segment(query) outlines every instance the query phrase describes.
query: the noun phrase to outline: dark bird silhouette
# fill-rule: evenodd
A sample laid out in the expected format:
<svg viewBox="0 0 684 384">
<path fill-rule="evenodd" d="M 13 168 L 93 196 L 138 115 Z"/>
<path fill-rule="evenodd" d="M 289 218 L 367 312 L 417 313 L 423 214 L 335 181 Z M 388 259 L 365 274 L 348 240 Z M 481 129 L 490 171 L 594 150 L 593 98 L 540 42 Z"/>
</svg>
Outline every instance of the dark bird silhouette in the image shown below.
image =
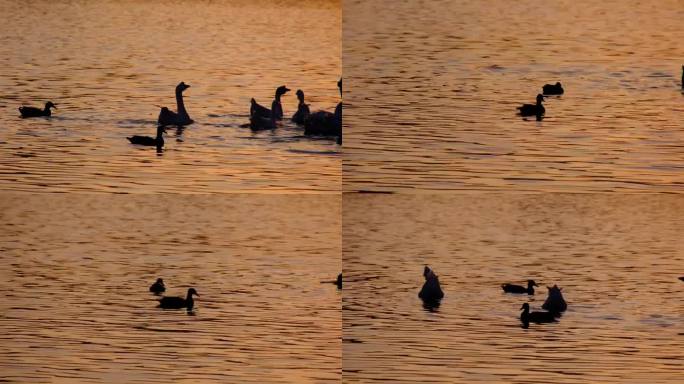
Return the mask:
<svg viewBox="0 0 684 384">
<path fill-rule="evenodd" d="M 424 266 L 424 274 L 425 282 L 421 289 L 418 296 L 425 302 L 438 302 L 445 296 L 441 288 L 438 277 L 428 266 Z"/>
<path fill-rule="evenodd" d="M 534 280 L 527 280 L 527 289 L 523 286 L 506 283 L 501 285 L 504 292 L 509 293 L 523 294 L 534 295 L 534 286 L 538 286 Z"/>
<path fill-rule="evenodd" d="M 164 146 L 163 132 L 166 132 L 165 128 L 161 125 L 157 127 L 157 132 L 156 137 L 144 136 L 138 136 L 138 135 L 126 138 L 133 144 L 147 146 L 155 146 L 160 149 Z"/>
<path fill-rule="evenodd" d="M 520 319 L 523 324 L 525 328 L 529 327 L 529 323 L 549 323 L 557 321 L 556 318 L 557 317 L 554 313 L 550 312 L 530 312 L 530 307 L 528 303 L 524 303 L 521 308 L 523 311 L 520 316 Z"/>
<path fill-rule="evenodd" d="M 542 308 L 550 312 L 554 313 L 559 314 L 567 309 L 567 304 L 563 297 L 561 291 L 562 289 L 557 287 L 557 284 L 552 287 L 547 287 L 548 291 L 548 296 L 543 305 L 542 304 Z"/>
<path fill-rule="evenodd" d="M 542 94 L 538 94 L 536 98 L 536 104 L 524 104 L 520 107 L 517 107 L 521 116 L 541 116 L 545 114 L 545 109 L 542 104 L 544 97 Z"/>
<path fill-rule="evenodd" d="M 257 103 L 254 98 L 251 99 L 250 114 L 250 127 L 255 130 L 270 129 L 276 128 L 276 122 L 283 119 L 283 111 L 281 103 L 281 96 L 282 96 L 291 90 L 284 85 L 277 88 L 275 92 L 275 97 L 272 103 L 271 110 Z"/>
<path fill-rule="evenodd" d="M 187 292 L 186 298 L 178 297 L 162 297 L 159 301 L 159 307 L 166 309 L 178 309 L 185 308 L 189 311 L 193 310 L 194 304 L 193 295 L 200 296 L 194 288 L 189 288 Z"/>
<path fill-rule="evenodd" d="M 157 294 L 165 292 L 166 289 L 162 278 L 158 278 L 155 283 L 154 283 L 149 287 L 149 291 L 154 293 Z"/>
<path fill-rule="evenodd" d="M 337 278 L 336 283 L 338 289 L 342 289 L 342 273 L 340 273 Z"/>
<path fill-rule="evenodd" d="M 298 108 L 297 112 L 293 115 L 291 120 L 296 124 L 303 125 L 310 114 L 309 106 L 305 103 L 304 98 L 304 92 L 301 90 L 297 90 L 296 94 L 299 101 Z"/>
<path fill-rule="evenodd" d="M 40 117 L 47 117 L 51 116 L 51 108 L 57 109 L 56 105 L 50 101 L 45 104 L 44 110 L 36 107 L 24 106 L 18 108 L 21 114 L 21 118 Z"/>
<path fill-rule="evenodd" d="M 191 86 L 181 82 L 176 86 L 175 91 L 177 106 L 177 113 L 169 110 L 167 107 L 162 107 L 158 119 L 158 124 L 163 126 L 170 125 L 185 126 L 193 123 L 194 122 L 189 116 L 185 108 L 182 93 Z"/>
<path fill-rule="evenodd" d="M 335 112 L 333 113 L 321 110 L 310 114 L 309 118 L 305 121 L 305 135 L 337 136 L 339 137 L 338 141 L 341 145 L 342 127 L 342 101 L 336 107 Z M 342 80 L 340 79 L 337 84 L 340 91 L 340 95 L 342 95 Z"/>
<path fill-rule="evenodd" d="M 542 89 L 543 89 L 543 94 L 546 95 L 561 95 L 565 92 L 560 82 L 556 82 L 555 84 L 545 84 Z"/>
</svg>

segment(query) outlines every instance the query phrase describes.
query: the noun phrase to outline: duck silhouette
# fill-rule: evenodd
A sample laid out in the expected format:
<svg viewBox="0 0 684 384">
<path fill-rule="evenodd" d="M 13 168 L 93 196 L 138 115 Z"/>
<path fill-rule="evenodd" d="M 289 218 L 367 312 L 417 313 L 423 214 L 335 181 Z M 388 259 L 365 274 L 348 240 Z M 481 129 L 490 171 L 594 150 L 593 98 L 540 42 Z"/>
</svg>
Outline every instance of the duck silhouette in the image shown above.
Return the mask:
<svg viewBox="0 0 684 384">
<path fill-rule="evenodd" d="M 524 303 L 521 308 L 523 311 L 520 316 L 520 319 L 526 329 L 529 327 L 529 323 L 549 323 L 557 321 L 555 313 L 549 312 L 530 312 L 530 307 L 528 303 Z"/>
<path fill-rule="evenodd" d="M 175 93 L 177 105 L 177 113 L 170 110 L 166 107 L 162 107 L 158 119 L 158 124 L 163 126 L 170 125 L 185 126 L 193 123 L 194 122 L 189 116 L 184 105 L 183 92 L 191 86 L 184 83 L 185 82 L 180 82 L 175 89 Z"/>
<path fill-rule="evenodd" d="M 291 120 L 296 124 L 303 125 L 310 114 L 309 106 L 305 103 L 304 98 L 304 92 L 301 90 L 297 90 L 296 94 L 299 101 L 298 105 L 298 109 L 296 113 L 292 116 Z"/>
<path fill-rule="evenodd" d="M 149 291 L 153 293 L 157 294 L 165 292 L 166 289 L 162 278 L 158 278 L 155 283 L 154 283 L 149 287 Z"/>
<path fill-rule="evenodd" d="M 47 117 L 51 116 L 51 108 L 57 109 L 56 105 L 49 100 L 45 105 L 44 109 L 36 108 L 37 107 L 23 106 L 18 108 L 22 118 L 41 117 Z"/>
<path fill-rule="evenodd" d="M 339 137 L 338 141 L 341 145 L 342 125 L 342 101 L 336 107 L 335 112 L 333 113 L 326 111 L 320 110 L 311 114 L 305 122 L 305 135 L 337 136 Z M 340 91 L 340 95 L 342 95 L 342 80 L 340 79 L 337 84 Z"/>
<path fill-rule="evenodd" d="M 561 95 L 565 92 L 560 82 L 556 82 L 555 84 L 545 84 L 542 88 L 544 96 L 545 95 Z"/>
<path fill-rule="evenodd" d="M 556 285 L 552 287 L 547 286 L 548 292 L 548 296 L 543 305 L 542 304 L 542 308 L 550 312 L 554 313 L 559 314 L 567 309 L 567 304 L 563 297 L 561 291 L 563 290 Z"/>
<path fill-rule="evenodd" d="M 438 277 L 428 266 L 425 266 L 423 276 L 424 274 L 425 281 L 418 296 L 425 302 L 438 302 L 445 296 L 441 288 Z"/>
<path fill-rule="evenodd" d="M 187 292 L 186 298 L 178 297 L 163 297 L 159 299 L 159 307 L 165 309 L 180 309 L 185 308 L 189 311 L 193 310 L 194 304 L 193 295 L 200 296 L 194 288 L 189 288 Z"/>
<path fill-rule="evenodd" d="M 545 97 L 541 94 L 538 94 L 536 98 L 536 104 L 524 104 L 518 108 L 520 116 L 535 116 L 539 117 L 545 114 L 545 109 L 542 103 Z"/>
<path fill-rule="evenodd" d="M 501 286 L 504 292 L 509 293 L 523 294 L 534 295 L 534 286 L 538 286 L 534 280 L 528 280 L 526 289 L 524 286 L 509 284 L 511 283 L 502 284 Z"/>
<path fill-rule="evenodd" d="M 269 109 L 257 103 L 254 98 L 251 99 L 250 114 L 250 127 L 255 130 L 270 129 L 276 128 L 276 122 L 283 119 L 283 114 L 282 106 L 280 98 L 290 90 L 284 85 L 277 88 L 275 92 L 275 97 L 271 109 Z"/>
<path fill-rule="evenodd" d="M 338 289 L 342 289 L 342 273 L 339 273 L 337 277 L 336 284 Z"/>
<path fill-rule="evenodd" d="M 141 136 L 135 135 L 127 138 L 131 144 L 141 145 L 146 146 L 154 146 L 161 150 L 164 145 L 163 133 L 167 131 L 164 126 L 159 125 L 157 128 L 157 132 L 156 137 L 145 136 Z"/>
</svg>

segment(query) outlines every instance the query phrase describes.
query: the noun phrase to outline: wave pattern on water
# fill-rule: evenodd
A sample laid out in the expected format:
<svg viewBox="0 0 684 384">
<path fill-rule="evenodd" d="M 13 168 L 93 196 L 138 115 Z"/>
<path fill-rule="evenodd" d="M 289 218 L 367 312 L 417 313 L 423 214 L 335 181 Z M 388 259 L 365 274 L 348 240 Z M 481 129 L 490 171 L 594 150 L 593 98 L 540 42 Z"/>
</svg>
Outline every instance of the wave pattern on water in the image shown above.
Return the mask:
<svg viewBox="0 0 684 384">
<path fill-rule="evenodd" d="M 677 278 L 683 274 L 684 256 L 681 235 L 684 201 L 672 195 L 624 195 L 618 198 L 601 195 L 544 194 L 539 196 L 401 195 L 384 196 L 345 194 L 343 220 L 345 289 L 343 300 L 343 381 L 348 383 L 381 381 L 404 382 L 562 383 L 679 383 L 684 365 L 684 308 L 682 304 L 684 285 Z M 558 323 L 520 327 L 520 306 L 528 301 L 533 310 L 539 310 L 546 297 L 546 284 L 561 286 L 569 307 Z M 436 311 L 426 310 L 418 297 L 424 265 L 429 265 L 439 277 L 446 296 Z M 510 282 L 522 285 L 530 277 L 540 284 L 535 296 L 504 294 L 499 284 Z"/>
<path fill-rule="evenodd" d="M 341 6 L 338 0 L 208 2 L 181 1 L 168 3 L 95 1 L 86 3 L 37 1 L 29 3 L 5 0 L 0 1 L 0 14 L 11 15 L 21 10 L 20 17 L 9 17 L 0 28 L 0 65 L 4 69 L 0 82 L 0 189 L 18 191 L 138 193 L 143 192 L 205 193 L 260 191 L 287 192 L 333 192 L 341 190 L 341 148 L 334 141 L 303 138 L 303 130 L 288 122 L 275 131 L 254 133 L 241 125 L 247 124 L 251 97 L 269 107 L 276 87 L 285 84 L 294 90 L 282 99 L 286 116 L 291 116 L 298 106 L 294 91 L 303 88 L 312 109 L 333 110 L 340 99 L 336 84 L 341 72 Z M 184 93 L 186 106 L 195 123 L 182 131 L 169 130 L 163 154 L 127 143 L 127 135 L 154 135 L 160 105 L 176 110 L 174 88 L 181 80 L 192 86 Z M 52 99 L 59 107 L 52 119 L 20 119 L 17 109 L 21 104 L 38 105 Z"/>
<path fill-rule="evenodd" d="M 333 284 L 320 284 L 335 277 L 340 270 L 340 197 L 323 195 L 273 195 L 189 196 L 181 198 L 170 195 L 96 195 L 4 193 L 0 197 L 0 288 L 4 296 L 0 304 L 0 381 L 35 383 L 52 382 L 125 382 L 130 383 L 225 382 L 339 382 L 341 373 L 341 334 L 340 293 Z M 194 317 L 182 311 L 156 309 L 156 297 L 146 290 L 157 277 L 164 277 L 168 295 L 184 295 L 190 285 L 199 291 Z"/>
<path fill-rule="evenodd" d="M 684 137 L 681 124 L 684 101 L 680 83 L 683 52 L 682 44 L 684 8 L 675 0 L 652 2 L 623 2 L 559 1 L 542 5 L 533 0 L 512 4 L 508 1 L 468 2 L 461 1 L 399 2 L 375 0 L 345 2 L 343 61 L 348 93 L 345 97 L 345 152 L 343 160 L 344 190 L 416 191 L 486 191 L 623 192 L 684 192 Z M 516 105 L 533 103 L 543 84 L 561 81 L 567 93 L 546 100 L 546 118 L 540 122 L 516 116 Z"/>
</svg>

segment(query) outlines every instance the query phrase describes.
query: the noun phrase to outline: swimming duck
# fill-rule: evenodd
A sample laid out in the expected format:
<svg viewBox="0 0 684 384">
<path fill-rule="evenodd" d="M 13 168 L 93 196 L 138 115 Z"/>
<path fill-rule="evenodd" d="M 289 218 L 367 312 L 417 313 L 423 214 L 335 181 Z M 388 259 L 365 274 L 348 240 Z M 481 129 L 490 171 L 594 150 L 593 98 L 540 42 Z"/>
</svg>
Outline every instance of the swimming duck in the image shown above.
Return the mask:
<svg viewBox="0 0 684 384">
<path fill-rule="evenodd" d="M 189 116 L 185 108 L 182 93 L 191 86 L 181 82 L 176 86 L 175 91 L 178 113 L 169 110 L 167 107 L 162 107 L 158 119 L 158 124 L 163 126 L 172 125 L 182 126 L 192 124 L 194 121 Z"/>
<path fill-rule="evenodd" d="M 517 107 L 521 116 L 539 116 L 544 115 L 545 109 L 542 104 L 544 97 L 542 94 L 538 94 L 536 98 L 536 104 L 524 104 L 520 107 Z"/>
<path fill-rule="evenodd" d="M 333 113 L 326 111 L 318 111 L 311 114 L 305 123 L 305 135 L 338 136 L 338 141 L 341 145 L 342 125 L 342 103 L 340 102 L 336 107 L 335 112 Z M 337 84 L 340 91 L 340 95 L 342 95 L 342 80 L 340 79 Z"/>
<path fill-rule="evenodd" d="M 21 118 L 40 117 L 47 117 L 51 116 L 51 108 L 58 108 L 50 101 L 45 104 L 44 110 L 36 107 L 24 106 L 18 108 L 21 114 Z"/>
<path fill-rule="evenodd" d="M 290 91 L 286 86 L 279 86 L 275 92 L 275 98 L 272 104 L 272 108 L 269 109 L 257 103 L 254 98 L 251 99 L 250 114 L 250 127 L 255 130 L 268 129 L 272 129 L 276 128 L 276 121 L 281 120 L 283 116 L 282 106 L 280 100 L 283 95 Z"/>
<path fill-rule="evenodd" d="M 546 300 L 542 306 L 542 308 L 550 312 L 554 313 L 559 314 L 567 309 L 567 304 L 565 301 L 561 292 L 562 289 L 557 287 L 557 284 L 552 287 L 547 287 L 548 291 L 548 296 Z"/>
<path fill-rule="evenodd" d="M 338 289 L 342 289 L 342 273 L 340 273 L 337 278 L 336 283 Z"/>
<path fill-rule="evenodd" d="M 564 93 L 564 89 L 562 87 L 560 82 L 556 82 L 556 84 L 555 85 L 549 84 L 545 84 L 542 89 L 543 89 L 543 94 L 546 95 L 561 95 Z"/>
<path fill-rule="evenodd" d="M 419 298 L 427 302 L 436 302 L 441 300 L 445 296 L 442 290 L 439 282 L 438 277 L 428 266 L 424 266 L 424 274 L 425 282 L 419 294 Z"/>
<path fill-rule="evenodd" d="M 524 303 L 521 308 L 523 311 L 520 316 L 520 319 L 526 329 L 528 327 L 530 322 L 535 323 L 549 323 L 557 321 L 554 313 L 550 312 L 530 312 L 530 308 L 529 303 Z"/>
<path fill-rule="evenodd" d="M 146 146 L 155 146 L 158 148 L 162 148 L 164 145 L 163 133 L 166 132 L 165 128 L 160 125 L 157 128 L 157 132 L 156 137 L 144 136 L 137 136 L 127 137 L 131 144 L 141 145 Z"/>
<path fill-rule="evenodd" d="M 297 112 L 293 115 L 291 120 L 295 123 L 302 125 L 310 115 L 310 110 L 308 105 L 304 101 L 304 92 L 301 90 L 297 90 L 296 94 L 299 101 L 298 108 Z"/>
<path fill-rule="evenodd" d="M 526 293 L 529 295 L 534 295 L 534 286 L 538 286 L 534 280 L 527 280 L 527 288 L 519 285 L 509 284 L 509 283 L 501 285 L 502 289 L 507 293 L 511 293 L 522 294 Z"/>
<path fill-rule="evenodd" d="M 187 292 L 187 296 L 185 299 L 181 297 L 162 297 L 159 301 L 159 307 L 166 309 L 176 309 L 187 308 L 188 312 L 192 310 L 194 305 L 193 295 L 200 296 L 194 288 L 189 288 Z"/>
<path fill-rule="evenodd" d="M 155 283 L 154 283 L 150 286 L 149 291 L 154 293 L 157 294 L 164 292 L 166 289 L 162 278 L 158 278 Z"/>
</svg>

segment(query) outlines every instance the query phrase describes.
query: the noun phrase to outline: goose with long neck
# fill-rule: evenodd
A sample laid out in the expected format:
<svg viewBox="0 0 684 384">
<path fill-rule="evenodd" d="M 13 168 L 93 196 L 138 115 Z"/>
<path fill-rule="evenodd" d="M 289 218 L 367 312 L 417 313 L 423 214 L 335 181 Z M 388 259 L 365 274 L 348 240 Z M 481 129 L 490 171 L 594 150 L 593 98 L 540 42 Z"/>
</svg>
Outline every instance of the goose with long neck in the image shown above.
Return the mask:
<svg viewBox="0 0 684 384">
<path fill-rule="evenodd" d="M 24 106 L 20 107 L 19 109 L 22 118 L 39 117 L 47 117 L 51 116 L 51 108 L 58 108 L 50 101 L 45 104 L 44 110 L 36 107 Z"/>
<path fill-rule="evenodd" d="M 297 90 L 296 94 L 299 101 L 298 105 L 298 109 L 296 113 L 292 117 L 292 121 L 297 124 L 304 124 L 306 120 L 310 115 L 310 111 L 309 106 L 305 103 L 304 98 L 304 93 L 301 89 Z"/>
<path fill-rule="evenodd" d="M 177 105 L 177 113 L 172 111 L 165 107 L 162 107 L 158 118 L 158 124 L 163 126 L 172 125 L 182 126 L 192 124 L 194 121 L 189 116 L 185 107 L 182 93 L 191 86 L 181 82 L 176 86 L 175 93 Z"/>
<path fill-rule="evenodd" d="M 250 126 L 253 130 L 274 129 L 276 128 L 276 122 L 282 119 L 283 113 L 280 98 L 290 90 L 284 85 L 277 88 L 275 92 L 275 97 L 271 109 L 265 107 L 261 105 L 253 98 L 251 99 L 250 114 Z"/>
</svg>

